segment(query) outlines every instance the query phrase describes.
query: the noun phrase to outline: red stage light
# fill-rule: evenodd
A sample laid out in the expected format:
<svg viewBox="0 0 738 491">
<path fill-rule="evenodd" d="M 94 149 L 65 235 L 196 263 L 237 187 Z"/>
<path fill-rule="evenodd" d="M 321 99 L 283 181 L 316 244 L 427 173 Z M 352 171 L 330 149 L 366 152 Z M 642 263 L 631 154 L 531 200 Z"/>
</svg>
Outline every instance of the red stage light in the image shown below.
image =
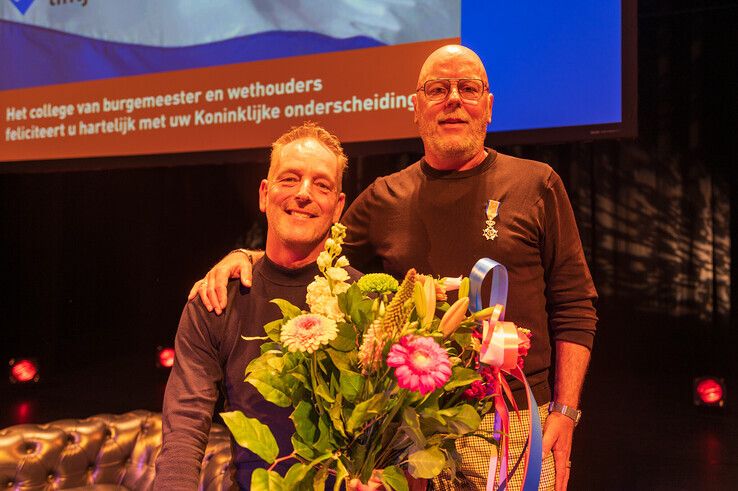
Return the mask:
<svg viewBox="0 0 738 491">
<path fill-rule="evenodd" d="M 167 368 L 171 368 L 174 363 L 175 352 L 173 348 L 161 348 L 160 346 L 158 354 L 158 363 L 160 367 Z"/>
<path fill-rule="evenodd" d="M 724 381 L 722 379 L 711 377 L 702 377 L 694 380 L 694 393 L 693 397 L 696 405 L 715 406 L 721 407 L 724 405 L 725 389 Z"/>
<path fill-rule="evenodd" d="M 9 414 L 10 414 L 12 418 L 11 420 L 12 424 L 24 424 L 31 423 L 34 419 L 36 411 L 37 402 L 33 400 L 29 401 L 20 401 L 11 406 Z"/>
<path fill-rule="evenodd" d="M 39 379 L 39 370 L 36 362 L 30 359 L 11 359 L 9 363 L 10 369 L 11 382 L 20 383 L 37 382 Z"/>
</svg>

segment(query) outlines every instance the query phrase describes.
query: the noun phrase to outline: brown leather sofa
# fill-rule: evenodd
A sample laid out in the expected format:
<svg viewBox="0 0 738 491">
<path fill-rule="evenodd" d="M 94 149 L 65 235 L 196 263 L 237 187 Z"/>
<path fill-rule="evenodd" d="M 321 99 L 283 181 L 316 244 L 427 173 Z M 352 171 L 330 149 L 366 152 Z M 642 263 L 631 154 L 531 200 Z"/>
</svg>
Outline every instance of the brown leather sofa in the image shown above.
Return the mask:
<svg viewBox="0 0 738 491">
<path fill-rule="evenodd" d="M 139 410 L 119 415 L 102 414 L 79 420 L 67 419 L 45 424 L 29 424 L 13 426 L 0 430 L 0 489 L 23 490 L 91 489 L 99 491 L 128 490 L 148 490 L 152 488 L 155 472 L 155 461 L 161 448 L 162 434 L 161 414 Z M 228 473 L 231 457 L 230 439 L 227 430 L 222 426 L 213 424 L 203 462 L 199 490 L 214 490 L 228 489 L 230 481 Z"/>
</svg>

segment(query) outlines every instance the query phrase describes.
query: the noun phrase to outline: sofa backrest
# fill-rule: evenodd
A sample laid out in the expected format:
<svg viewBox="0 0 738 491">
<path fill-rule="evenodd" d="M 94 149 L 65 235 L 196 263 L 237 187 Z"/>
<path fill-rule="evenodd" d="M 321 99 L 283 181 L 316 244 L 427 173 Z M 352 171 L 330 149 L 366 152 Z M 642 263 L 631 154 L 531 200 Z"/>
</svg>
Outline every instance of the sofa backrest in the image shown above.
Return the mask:
<svg viewBox="0 0 738 491">
<path fill-rule="evenodd" d="M 65 489 L 95 485 L 107 489 L 148 490 L 152 488 L 155 472 L 155 462 L 161 448 L 162 436 L 161 414 L 139 410 L 119 415 L 103 414 L 80 420 L 67 419 L 39 425 L 34 424 L 18 425 L 0 430 L 0 489 L 32 490 Z M 210 491 L 230 488 L 229 467 L 231 458 L 230 437 L 225 427 L 213 424 L 202 466 L 199 489 Z"/>
</svg>

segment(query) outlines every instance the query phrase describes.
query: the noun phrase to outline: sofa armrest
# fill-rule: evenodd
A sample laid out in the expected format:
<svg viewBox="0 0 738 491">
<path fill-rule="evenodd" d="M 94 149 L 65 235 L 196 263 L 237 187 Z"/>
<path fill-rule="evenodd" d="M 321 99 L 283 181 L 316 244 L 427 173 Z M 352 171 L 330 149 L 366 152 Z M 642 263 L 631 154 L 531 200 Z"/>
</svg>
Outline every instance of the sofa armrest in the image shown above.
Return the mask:
<svg viewBox="0 0 738 491">
<path fill-rule="evenodd" d="M 147 490 L 152 488 L 155 471 L 155 462 L 161 447 L 161 414 L 139 410 L 119 415 L 103 414 L 80 420 L 67 419 L 39 425 L 18 425 L 0 430 L 0 488 L 31 490 L 42 490 L 51 486 L 61 489 L 98 485 L 115 485 L 132 490 Z M 231 458 L 230 437 L 223 426 L 213 425 L 201 472 L 200 490 L 218 490 L 231 488 L 229 468 Z"/>
</svg>

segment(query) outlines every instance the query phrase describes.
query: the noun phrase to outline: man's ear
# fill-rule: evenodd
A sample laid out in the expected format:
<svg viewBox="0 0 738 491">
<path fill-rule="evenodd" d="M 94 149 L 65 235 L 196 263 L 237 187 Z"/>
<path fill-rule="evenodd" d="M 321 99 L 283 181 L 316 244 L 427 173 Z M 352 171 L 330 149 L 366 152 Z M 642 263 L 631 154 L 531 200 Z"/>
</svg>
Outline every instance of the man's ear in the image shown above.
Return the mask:
<svg viewBox="0 0 738 491">
<path fill-rule="evenodd" d="M 416 125 L 418 123 L 417 104 L 417 93 L 411 96 L 411 102 L 413 106 L 413 121 Z"/>
<path fill-rule="evenodd" d="M 487 124 L 490 124 L 492 119 L 492 110 L 494 98 L 494 96 L 491 92 L 489 95 L 489 104 L 488 113 Z"/>
<path fill-rule="evenodd" d="M 268 189 L 269 183 L 267 179 L 263 179 L 260 184 L 259 193 L 259 207 L 262 212 L 266 212 L 267 198 Z"/>
<path fill-rule="evenodd" d="M 337 203 L 334 209 L 333 217 L 333 224 L 339 221 L 342 214 L 345 203 L 345 194 L 341 192 L 339 194 Z"/>
</svg>

